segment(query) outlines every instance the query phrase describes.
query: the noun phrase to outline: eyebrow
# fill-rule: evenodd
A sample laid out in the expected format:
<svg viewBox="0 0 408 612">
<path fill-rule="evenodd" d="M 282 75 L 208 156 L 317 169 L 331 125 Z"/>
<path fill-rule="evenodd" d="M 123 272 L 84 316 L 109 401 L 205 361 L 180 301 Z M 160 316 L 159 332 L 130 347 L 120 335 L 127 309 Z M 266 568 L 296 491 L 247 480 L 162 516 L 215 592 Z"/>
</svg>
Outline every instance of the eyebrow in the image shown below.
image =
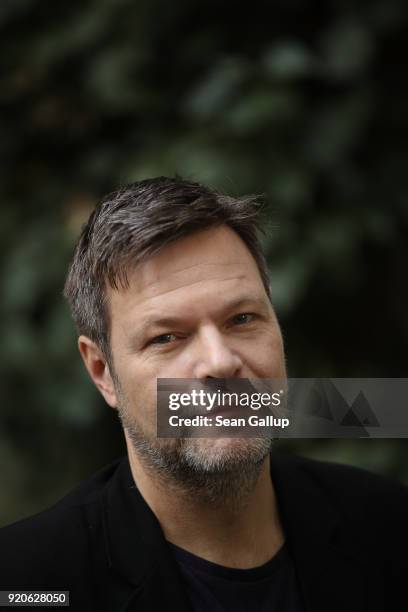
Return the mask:
<svg viewBox="0 0 408 612">
<path fill-rule="evenodd" d="M 145 319 L 140 326 L 135 332 L 130 334 L 128 345 L 133 346 L 139 339 L 143 339 L 152 328 L 165 328 L 170 329 L 173 327 L 185 322 L 186 318 L 181 316 L 165 317 L 158 317 L 153 316 Z M 226 312 L 235 310 L 246 305 L 253 305 L 266 311 L 269 302 L 267 298 L 248 296 L 243 296 L 223 303 L 220 312 Z"/>
</svg>

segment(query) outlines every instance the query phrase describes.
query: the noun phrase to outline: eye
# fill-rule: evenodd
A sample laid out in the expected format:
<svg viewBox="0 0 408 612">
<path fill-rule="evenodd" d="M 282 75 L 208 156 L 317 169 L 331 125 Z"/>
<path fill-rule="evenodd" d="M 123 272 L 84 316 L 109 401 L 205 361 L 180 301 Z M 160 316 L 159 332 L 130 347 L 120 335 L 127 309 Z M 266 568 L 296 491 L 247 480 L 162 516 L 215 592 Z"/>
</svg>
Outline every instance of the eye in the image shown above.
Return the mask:
<svg viewBox="0 0 408 612">
<path fill-rule="evenodd" d="M 150 341 L 150 344 L 166 344 L 170 343 L 174 338 L 175 340 L 175 335 L 173 334 L 167 333 L 169 334 L 163 334 L 158 336 L 154 338 Z"/>
<path fill-rule="evenodd" d="M 241 313 L 233 317 L 232 322 L 237 325 L 240 325 L 245 324 L 251 322 L 254 316 L 252 313 Z"/>
</svg>

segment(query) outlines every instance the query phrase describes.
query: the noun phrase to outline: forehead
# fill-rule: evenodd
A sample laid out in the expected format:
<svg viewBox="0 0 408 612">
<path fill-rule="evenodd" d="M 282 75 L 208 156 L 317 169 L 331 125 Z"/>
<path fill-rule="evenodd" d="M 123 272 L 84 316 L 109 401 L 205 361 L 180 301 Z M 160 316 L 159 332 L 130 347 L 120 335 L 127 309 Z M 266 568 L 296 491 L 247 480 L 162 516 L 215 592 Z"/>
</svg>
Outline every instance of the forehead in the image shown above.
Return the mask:
<svg viewBox="0 0 408 612">
<path fill-rule="evenodd" d="M 220 226 L 195 233 L 166 246 L 157 254 L 140 263 L 128 273 L 129 289 L 116 291 L 110 290 L 109 297 L 112 324 L 117 317 L 124 318 L 140 309 L 142 315 L 156 308 L 187 305 L 206 296 L 210 290 L 219 292 L 220 301 L 224 292 L 236 291 L 242 286 L 259 294 L 265 293 L 257 265 L 252 255 L 245 244 L 237 234 L 227 226 Z"/>
</svg>

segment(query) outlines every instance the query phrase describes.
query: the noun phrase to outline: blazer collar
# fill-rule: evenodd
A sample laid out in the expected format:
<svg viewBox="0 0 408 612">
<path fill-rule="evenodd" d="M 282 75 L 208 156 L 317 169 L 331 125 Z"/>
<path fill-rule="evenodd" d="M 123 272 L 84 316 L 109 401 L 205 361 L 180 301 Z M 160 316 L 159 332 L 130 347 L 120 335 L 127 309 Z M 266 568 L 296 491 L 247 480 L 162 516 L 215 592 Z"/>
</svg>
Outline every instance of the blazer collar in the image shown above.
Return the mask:
<svg viewBox="0 0 408 612">
<path fill-rule="evenodd" d="M 128 459 L 126 456 L 121 462 L 116 473 L 104 491 L 103 504 L 104 526 L 108 564 L 113 572 L 126 580 L 117 586 L 119 592 L 115 597 L 115 609 L 122 611 L 130 611 L 134 609 L 139 612 L 161 610 L 165 601 L 168 609 L 174 609 L 180 612 L 189 612 L 191 608 L 181 581 L 176 563 L 166 542 L 158 520 L 135 486 Z"/>
</svg>

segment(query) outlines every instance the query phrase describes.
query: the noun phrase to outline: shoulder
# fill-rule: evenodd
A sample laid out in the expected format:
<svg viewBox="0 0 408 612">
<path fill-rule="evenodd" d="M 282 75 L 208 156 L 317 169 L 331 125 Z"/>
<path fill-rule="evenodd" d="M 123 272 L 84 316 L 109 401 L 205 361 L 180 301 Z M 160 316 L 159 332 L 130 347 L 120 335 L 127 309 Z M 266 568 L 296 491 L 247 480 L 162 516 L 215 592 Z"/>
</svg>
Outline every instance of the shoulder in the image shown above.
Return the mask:
<svg viewBox="0 0 408 612">
<path fill-rule="evenodd" d="M 102 492 L 121 462 L 120 458 L 81 483 L 53 506 L 33 516 L 4 527 L 0 529 L 0 549 L 2 553 L 0 560 L 0 587 L 20 587 L 24 584 L 29 588 L 51 585 L 55 588 L 60 583 L 61 588 L 66 587 L 69 580 L 76 581 L 80 575 L 85 581 L 89 558 L 87 538 L 88 539 L 89 528 L 98 529 L 103 527 L 97 523 L 101 521 L 98 509 Z"/>
<path fill-rule="evenodd" d="M 408 492 L 408 487 L 395 479 L 375 473 L 369 470 L 351 465 L 325 460 L 320 460 L 289 453 L 277 452 L 271 454 L 271 459 L 273 463 L 283 470 L 289 470 L 305 474 L 319 482 L 333 488 L 346 486 L 358 493 L 368 493 L 377 491 L 392 490 L 403 494 Z"/>
<path fill-rule="evenodd" d="M 276 453 L 271 460 L 277 475 L 280 479 L 289 474 L 299 483 L 306 487 L 318 488 L 332 503 L 343 510 L 345 514 L 355 516 L 368 510 L 371 514 L 383 516 L 392 513 L 394 517 L 404 518 L 408 513 L 408 487 L 395 479 L 375 473 L 363 468 L 342 464 L 335 462 L 318 460 L 290 454 Z"/>
</svg>

